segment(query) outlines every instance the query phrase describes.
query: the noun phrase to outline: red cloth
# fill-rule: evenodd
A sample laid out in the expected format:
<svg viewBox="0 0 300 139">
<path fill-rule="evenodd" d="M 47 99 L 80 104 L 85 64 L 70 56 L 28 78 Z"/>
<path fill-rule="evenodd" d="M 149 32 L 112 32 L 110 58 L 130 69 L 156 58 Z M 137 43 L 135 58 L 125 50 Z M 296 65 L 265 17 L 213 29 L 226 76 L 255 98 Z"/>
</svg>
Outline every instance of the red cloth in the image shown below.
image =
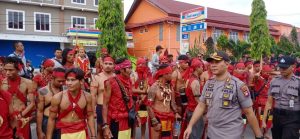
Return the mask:
<svg viewBox="0 0 300 139">
<path fill-rule="evenodd" d="M 186 89 L 186 94 L 188 101 L 187 107 L 186 109 L 192 112 L 193 112 L 198 104 L 198 103 L 195 98 L 192 90 L 191 85 L 194 80 L 197 80 L 197 78 L 196 78 L 192 76 L 193 77 L 190 77 L 187 88 Z"/>
<path fill-rule="evenodd" d="M 127 130 L 129 129 L 128 120 L 128 113 L 125 102 L 124 102 L 120 88 L 115 78 L 116 77 L 113 77 L 109 79 L 105 82 L 109 82 L 111 86 L 111 94 L 108 106 L 108 113 L 107 122 L 110 123 L 111 123 L 112 120 L 116 120 L 116 122 L 119 122 L 119 129 L 120 131 Z M 116 78 L 118 78 L 121 82 L 125 89 L 128 97 L 129 97 L 129 103 L 127 104 L 129 108 L 132 108 L 133 106 L 132 93 L 132 84 L 130 78 L 123 77 L 122 75 L 117 75 Z M 104 96 L 105 98 L 105 93 Z"/>
<path fill-rule="evenodd" d="M 0 91 L 0 116 L 2 117 L 3 121 L 2 125 L 0 127 L 0 138 L 3 139 L 12 139 L 13 133 L 13 131 L 9 124 L 10 118 L 9 109 L 9 105 L 11 102 L 12 97 L 11 96 L 9 93 L 10 92 Z"/>
<path fill-rule="evenodd" d="M 239 79 L 245 83 L 247 83 L 248 76 L 246 72 L 242 73 L 239 73 L 235 71 L 233 72 L 233 76 L 234 76 Z"/>
<path fill-rule="evenodd" d="M 46 75 L 38 74 L 33 77 L 33 81 L 37 83 L 38 88 L 44 87 L 51 81 L 52 75 L 53 74 Z"/>
<path fill-rule="evenodd" d="M 84 92 L 80 91 L 75 98 L 72 97 L 70 92 L 68 91 L 67 93 L 69 101 L 70 101 L 70 104 L 67 109 L 62 112 L 61 111 L 58 115 L 58 119 L 60 122 L 60 119 L 64 118 L 66 116 L 71 112 L 74 111 L 75 114 L 81 119 L 85 119 L 86 109 L 83 110 L 79 107 L 78 102 L 80 98 L 82 93 Z"/>
<path fill-rule="evenodd" d="M 54 60 L 48 59 L 43 62 L 43 67 L 46 68 L 50 67 L 54 67 L 55 63 L 52 61 Z"/>
<path fill-rule="evenodd" d="M 58 121 L 56 125 L 56 128 L 61 129 L 61 133 L 63 134 L 70 133 L 74 133 L 79 132 L 83 130 L 87 131 L 86 132 L 86 135 L 87 139 L 88 139 L 88 136 L 87 125 L 85 121 L 74 122 L 70 122 L 70 123 Z"/>
<path fill-rule="evenodd" d="M 21 83 L 21 77 L 17 76 L 19 77 L 15 77 L 17 78 L 14 80 L 7 79 L 8 81 L 9 86 L 8 91 L 10 93 L 13 95 L 16 94 L 17 98 L 21 100 L 25 105 L 26 101 L 26 97 L 19 89 L 19 87 Z"/>
<path fill-rule="evenodd" d="M 119 71 L 120 70 L 126 68 L 132 67 L 131 61 L 130 60 L 126 60 L 122 62 L 122 63 L 115 65 L 115 70 Z"/>
<path fill-rule="evenodd" d="M 76 63 L 83 72 L 84 70 L 84 73 L 87 73 L 89 69 L 90 62 L 88 58 L 84 58 L 82 59 L 79 57 L 76 58 Z"/>
<path fill-rule="evenodd" d="M 156 81 L 160 76 L 162 76 L 163 75 L 172 73 L 173 70 L 172 69 L 169 65 L 168 67 L 165 67 L 167 68 L 157 70 L 157 71 L 154 78 L 155 78 Z"/>
</svg>

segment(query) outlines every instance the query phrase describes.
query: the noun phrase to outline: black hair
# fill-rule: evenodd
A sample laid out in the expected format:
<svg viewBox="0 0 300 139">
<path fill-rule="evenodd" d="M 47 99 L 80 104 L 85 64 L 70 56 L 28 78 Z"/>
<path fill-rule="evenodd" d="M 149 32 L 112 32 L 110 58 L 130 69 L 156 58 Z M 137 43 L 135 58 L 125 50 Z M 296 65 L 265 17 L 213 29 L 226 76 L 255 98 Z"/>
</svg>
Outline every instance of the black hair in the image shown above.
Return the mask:
<svg viewBox="0 0 300 139">
<path fill-rule="evenodd" d="M 180 55 L 178 58 L 178 60 L 189 60 L 189 57 L 186 55 Z"/>
<path fill-rule="evenodd" d="M 5 61 L 5 57 L 4 56 L 0 56 L 0 62 L 4 63 Z"/>
<path fill-rule="evenodd" d="M 56 48 L 55 51 L 62 51 L 62 49 L 60 48 Z"/>
<path fill-rule="evenodd" d="M 253 65 L 258 64 L 260 64 L 260 61 L 254 61 Z"/>
<path fill-rule="evenodd" d="M 168 67 L 170 66 L 167 64 L 160 64 L 158 70 L 164 69 Z"/>
<path fill-rule="evenodd" d="M 75 78 L 79 80 L 85 79 L 84 78 L 85 73 L 79 68 L 72 68 L 68 70 L 67 69 L 65 76 L 66 79 L 70 73 L 73 73 L 77 76 Z"/>
<path fill-rule="evenodd" d="M 182 60 L 189 61 L 187 62 L 189 66 L 191 65 L 191 61 L 190 61 L 188 56 L 186 55 L 180 55 L 178 58 L 178 60 Z"/>
<path fill-rule="evenodd" d="M 67 56 L 70 51 L 71 51 L 73 50 L 69 48 L 65 48 L 62 53 L 62 65 L 65 65 L 67 61 Z"/>
<path fill-rule="evenodd" d="M 14 67 L 18 70 L 22 70 L 20 69 L 19 69 L 19 65 L 20 63 L 23 67 L 24 65 L 20 58 L 16 57 L 6 57 L 4 62 L 5 66 L 7 64 L 13 64 Z"/>
<path fill-rule="evenodd" d="M 115 61 L 115 63 L 116 65 L 121 63 L 125 61 L 126 60 L 128 59 L 126 58 L 117 58 Z M 115 74 L 120 74 L 120 70 L 115 70 Z"/>
<path fill-rule="evenodd" d="M 174 55 L 170 54 L 166 56 L 169 58 L 174 57 L 172 56 Z"/>
<path fill-rule="evenodd" d="M 66 70 L 64 68 L 58 67 L 56 68 L 55 69 L 54 67 L 53 72 L 64 72 L 65 74 Z"/>
<path fill-rule="evenodd" d="M 14 41 L 13 46 L 13 48 L 15 51 L 18 43 L 23 43 L 20 41 Z"/>
<path fill-rule="evenodd" d="M 156 48 L 156 52 L 157 52 L 162 49 L 161 45 L 157 45 Z"/>
</svg>

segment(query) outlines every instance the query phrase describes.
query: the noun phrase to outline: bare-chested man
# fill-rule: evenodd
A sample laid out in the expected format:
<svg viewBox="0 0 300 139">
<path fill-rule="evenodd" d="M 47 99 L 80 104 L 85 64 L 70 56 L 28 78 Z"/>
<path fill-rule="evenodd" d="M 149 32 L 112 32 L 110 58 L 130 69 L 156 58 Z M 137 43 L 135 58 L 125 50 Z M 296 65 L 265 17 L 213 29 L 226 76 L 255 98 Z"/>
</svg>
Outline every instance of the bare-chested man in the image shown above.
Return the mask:
<svg viewBox="0 0 300 139">
<path fill-rule="evenodd" d="M 32 86 L 32 81 L 29 80 L 21 77 L 18 74 L 21 69 L 22 71 L 22 61 L 19 59 L 15 57 L 6 57 L 4 68 L 6 72 L 6 78 L 2 82 L 1 89 L 10 93 L 11 93 L 12 97 L 12 105 L 14 112 L 14 116 L 16 116 L 18 121 L 18 124 L 16 128 L 16 132 L 15 136 L 20 138 L 23 139 L 29 139 L 30 137 L 30 126 L 29 122 L 31 118 L 31 113 L 35 106 L 35 101 Z"/>
<path fill-rule="evenodd" d="M 101 57 L 98 58 L 95 63 L 96 71 L 96 73 L 101 73 L 103 69 L 103 60 L 104 58 L 109 56 L 109 54 L 107 48 L 102 48 L 101 51 Z"/>
<path fill-rule="evenodd" d="M 103 120 L 102 116 L 103 100 L 103 95 L 105 87 L 104 86 L 104 81 L 116 75 L 113 73 L 114 65 L 114 61 L 111 57 L 107 57 L 103 59 L 103 71 L 100 73 L 94 76 L 94 80 L 92 80 L 91 85 L 91 93 L 93 97 L 93 102 L 94 100 L 93 106 L 96 106 L 97 122 L 97 138 L 99 139 L 103 139 L 103 133 L 102 128 Z"/>
<path fill-rule="evenodd" d="M 55 64 L 51 59 L 45 59 L 47 60 L 43 61 L 42 66 L 43 68 L 42 73 L 38 74 L 33 77 L 33 89 L 36 90 L 40 89 L 40 88 L 44 87 L 49 83 L 52 78 L 52 74 L 53 68 Z"/>
<path fill-rule="evenodd" d="M 129 110 L 134 111 L 132 96 L 132 83 L 130 77 L 132 70 L 132 64 L 127 58 L 121 58 L 116 60 L 115 65 L 116 63 L 115 69 L 117 76 L 109 79 L 105 82 L 105 90 L 104 97 L 103 110 L 102 114 L 103 116 L 103 124 L 102 128 L 104 131 L 104 136 L 106 139 L 110 138 L 115 139 L 131 139 L 131 131 L 134 124 L 136 117 L 135 113 L 129 115 Z M 129 122 L 129 117 L 132 122 Z"/>
<path fill-rule="evenodd" d="M 84 81 L 84 73 L 81 69 L 77 68 L 72 68 L 67 71 L 65 75 L 66 79 L 66 84 L 68 89 L 62 92 L 57 93 L 51 100 L 51 104 L 49 117 L 48 122 L 46 138 L 51 139 L 53 135 L 53 133 L 55 126 L 55 120 L 57 117 L 56 129 L 59 129 L 61 133 L 60 138 L 63 139 L 88 139 L 88 127 L 89 127 L 91 135 L 90 139 L 96 139 L 94 118 L 92 104 L 92 97 L 89 93 L 82 91 L 81 85 Z"/>
<path fill-rule="evenodd" d="M 184 111 L 184 106 L 185 108 L 187 104 L 187 100 L 185 92 L 185 82 L 188 78 L 189 73 L 190 74 L 188 70 L 187 70 L 189 66 L 189 57 L 185 55 L 180 55 L 178 58 L 179 68 L 172 73 L 172 77 L 175 93 L 176 104 L 179 112 L 182 115 Z"/>
<path fill-rule="evenodd" d="M 44 87 L 39 89 L 38 92 L 38 102 L 37 109 L 38 107 L 37 114 L 37 127 L 36 127 L 38 139 L 44 139 L 47 131 L 47 126 L 49 114 L 49 107 L 51 104 L 51 100 L 54 95 L 62 91 L 62 88 L 65 83 L 65 69 L 61 68 L 55 68 L 53 71 L 51 81 Z M 52 139 L 58 139 L 59 137 L 59 135 L 57 131 L 55 130 L 53 134 L 53 135 Z"/>
<path fill-rule="evenodd" d="M 169 65 L 163 64 L 162 64 L 157 71 L 155 77 L 156 80 L 154 84 L 149 88 L 148 97 L 148 105 L 147 107 L 149 115 L 150 121 L 151 121 L 150 136 L 151 139 L 171 139 L 173 135 L 172 134 L 172 129 L 174 120 L 178 118 L 181 118 L 176 108 L 175 99 L 175 95 L 171 87 L 172 73 L 172 69 Z"/>
<path fill-rule="evenodd" d="M 192 73 L 188 80 L 187 79 L 186 92 L 188 103 L 187 108 L 186 108 L 181 128 L 181 133 L 180 138 L 183 138 L 183 134 L 193 114 L 195 109 L 198 104 L 200 96 L 201 96 L 200 91 L 200 90 L 202 87 L 200 85 L 200 75 L 203 73 L 204 65 L 199 59 L 193 58 L 195 59 L 192 59 L 190 68 L 192 69 L 191 71 Z M 202 118 L 198 120 L 194 126 L 193 125 L 191 136 L 190 134 L 190 139 L 199 139 L 202 135 L 204 127 L 204 122 L 203 118 Z"/>
</svg>

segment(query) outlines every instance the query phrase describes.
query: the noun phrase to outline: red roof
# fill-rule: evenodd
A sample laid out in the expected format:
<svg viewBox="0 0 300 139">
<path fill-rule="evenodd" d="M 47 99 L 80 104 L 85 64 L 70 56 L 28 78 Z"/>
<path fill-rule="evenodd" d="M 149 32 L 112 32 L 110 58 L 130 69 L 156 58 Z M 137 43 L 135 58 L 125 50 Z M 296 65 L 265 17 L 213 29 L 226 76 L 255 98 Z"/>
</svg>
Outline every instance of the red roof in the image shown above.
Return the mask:
<svg viewBox="0 0 300 139">
<path fill-rule="evenodd" d="M 225 24 L 233 26 L 238 26 L 243 28 L 249 28 L 250 24 L 249 23 L 249 16 L 247 15 L 240 14 L 226 11 L 207 7 L 208 13 L 208 17 L 206 21 L 209 23 L 208 25 L 210 26 L 210 23 L 216 23 L 224 25 Z M 147 1 L 159 8 L 165 12 L 170 16 L 178 18 L 176 21 L 179 22 L 180 13 L 187 10 L 199 7 L 199 5 L 190 4 L 188 3 L 171 0 L 145 0 Z M 127 23 L 129 19 L 139 4 L 142 0 L 135 0 L 127 16 L 126 15 L 125 23 Z M 274 33 L 278 31 L 277 30 L 273 28 L 272 27 L 272 26 L 277 25 L 292 26 L 292 25 L 275 21 L 269 20 L 268 21 L 270 27 L 270 31 Z M 130 25 L 130 27 L 135 26 L 139 26 L 138 24 L 136 25 Z M 148 21 L 147 23 L 143 23 L 145 24 L 149 24 Z"/>
</svg>

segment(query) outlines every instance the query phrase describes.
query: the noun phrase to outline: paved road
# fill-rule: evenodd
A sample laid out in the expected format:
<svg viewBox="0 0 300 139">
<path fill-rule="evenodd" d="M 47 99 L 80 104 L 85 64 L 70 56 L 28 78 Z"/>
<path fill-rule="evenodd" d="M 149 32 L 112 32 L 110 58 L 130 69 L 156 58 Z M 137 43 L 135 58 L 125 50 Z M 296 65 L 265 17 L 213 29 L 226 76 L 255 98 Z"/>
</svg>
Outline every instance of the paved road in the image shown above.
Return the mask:
<svg viewBox="0 0 300 139">
<path fill-rule="evenodd" d="M 253 139 L 254 137 L 254 135 L 250 127 L 248 125 L 245 131 L 244 138 L 245 139 Z M 32 137 L 33 135 L 32 139 L 37 139 L 36 134 L 36 129 L 35 131 L 36 127 L 36 124 L 31 124 Z M 139 127 L 137 131 L 136 139 L 140 139 L 141 138 L 141 134 L 140 129 Z M 148 139 L 149 135 L 148 129 L 147 128 L 146 135 L 146 139 Z M 270 133 L 269 134 L 270 136 Z"/>
</svg>

